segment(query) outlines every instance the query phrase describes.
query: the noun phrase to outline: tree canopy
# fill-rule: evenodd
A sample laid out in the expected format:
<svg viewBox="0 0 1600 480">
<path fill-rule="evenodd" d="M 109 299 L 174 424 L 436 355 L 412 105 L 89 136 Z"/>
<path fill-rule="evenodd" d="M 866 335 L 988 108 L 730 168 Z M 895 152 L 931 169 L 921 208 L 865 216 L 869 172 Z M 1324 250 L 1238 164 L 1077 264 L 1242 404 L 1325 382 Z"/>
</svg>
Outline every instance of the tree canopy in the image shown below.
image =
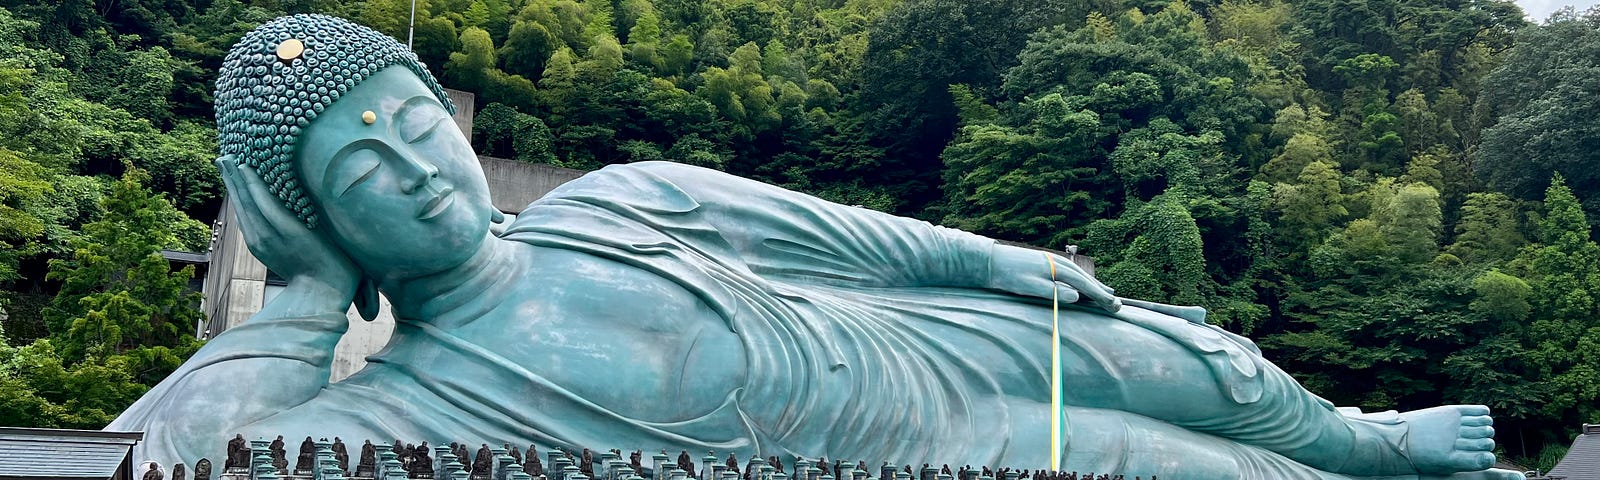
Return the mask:
<svg viewBox="0 0 1600 480">
<path fill-rule="evenodd" d="M 1483 403 L 1494 407 L 1504 453 L 1545 468 L 1582 422 L 1600 422 L 1600 364 L 1589 353 L 1600 340 L 1600 253 L 1593 236 L 1600 217 L 1600 110 L 1600 11 L 1565 11 L 1534 24 L 1509 0 L 711 0 L 418 0 L 414 29 L 408 27 L 411 2 L 400 0 L 154 0 L 29 2 L 0 0 L 0 294 L 6 342 L 0 353 L 0 424 L 96 427 L 192 351 L 193 299 L 186 272 L 160 261 L 159 249 L 204 250 L 205 228 L 220 205 L 210 91 L 225 52 L 245 31 L 280 15 L 313 11 L 348 18 L 408 42 L 444 85 L 478 95 L 473 145 L 483 154 L 579 169 L 646 160 L 666 160 L 714 168 L 850 204 L 926 219 L 1001 239 L 1060 249 L 1073 245 L 1096 260 L 1099 276 L 1125 296 L 1206 307 L 1209 320 L 1257 339 L 1269 358 L 1336 403 L 1379 409 L 1411 409 L 1446 403 Z"/>
</svg>

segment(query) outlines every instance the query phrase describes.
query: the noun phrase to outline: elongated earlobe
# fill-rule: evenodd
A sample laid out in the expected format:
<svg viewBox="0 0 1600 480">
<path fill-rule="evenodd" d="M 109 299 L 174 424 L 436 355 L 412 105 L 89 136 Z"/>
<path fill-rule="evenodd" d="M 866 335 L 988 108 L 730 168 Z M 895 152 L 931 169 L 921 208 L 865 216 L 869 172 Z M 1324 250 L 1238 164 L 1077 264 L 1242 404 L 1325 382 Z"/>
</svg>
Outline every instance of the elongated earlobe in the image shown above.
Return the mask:
<svg viewBox="0 0 1600 480">
<path fill-rule="evenodd" d="M 356 294 L 353 302 L 358 312 L 363 319 L 369 321 L 375 320 L 379 313 L 380 302 L 379 297 L 379 292 L 376 283 L 371 277 L 363 276 L 362 280 L 358 283 Z"/>
<path fill-rule="evenodd" d="M 506 218 L 505 214 L 497 209 L 498 208 L 491 207 L 491 221 L 496 224 L 504 222 Z"/>
</svg>

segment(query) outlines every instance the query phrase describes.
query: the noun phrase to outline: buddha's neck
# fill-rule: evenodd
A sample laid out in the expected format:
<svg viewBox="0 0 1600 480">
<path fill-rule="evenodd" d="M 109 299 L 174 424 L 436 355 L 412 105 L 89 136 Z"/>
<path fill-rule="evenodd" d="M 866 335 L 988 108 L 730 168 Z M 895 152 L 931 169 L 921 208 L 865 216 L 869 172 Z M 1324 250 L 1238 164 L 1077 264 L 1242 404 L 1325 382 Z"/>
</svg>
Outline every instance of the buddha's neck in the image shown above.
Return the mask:
<svg viewBox="0 0 1600 480">
<path fill-rule="evenodd" d="M 484 312 L 466 312 L 480 310 L 487 311 L 494 304 L 499 292 L 519 274 L 524 265 L 515 258 L 514 243 L 489 235 L 474 254 L 465 261 L 447 270 L 418 277 L 385 281 L 380 288 L 392 303 L 394 317 L 429 322 L 460 323 Z"/>
</svg>

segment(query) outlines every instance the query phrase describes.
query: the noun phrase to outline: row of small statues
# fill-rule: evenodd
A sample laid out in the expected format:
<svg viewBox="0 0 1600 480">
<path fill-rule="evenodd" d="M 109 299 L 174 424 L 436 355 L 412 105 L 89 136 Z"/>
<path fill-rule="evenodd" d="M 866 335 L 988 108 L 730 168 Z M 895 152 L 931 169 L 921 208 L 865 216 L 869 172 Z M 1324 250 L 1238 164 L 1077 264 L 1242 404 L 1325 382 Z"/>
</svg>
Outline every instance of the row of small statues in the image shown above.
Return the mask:
<svg viewBox="0 0 1600 480">
<path fill-rule="evenodd" d="M 281 477 L 309 478 L 313 480 L 343 480 L 350 478 L 393 480 L 431 479 L 454 480 L 970 480 L 1126 480 L 1123 475 L 1056 471 L 962 466 L 953 472 L 948 463 L 937 468 L 925 463 L 917 473 L 910 464 L 897 468 L 884 461 L 875 478 L 862 461 L 852 464 L 820 458 L 815 462 L 797 457 L 792 464 L 793 475 L 786 473 L 784 463 L 776 456 L 752 456 L 742 469 L 734 453 L 721 462 L 713 452 L 701 458 L 699 469 L 687 451 L 682 451 L 673 462 L 664 450 L 651 456 L 651 468 L 644 468 L 642 452 L 636 450 L 624 461 L 620 450 L 613 449 L 597 455 L 587 448 L 576 454 L 562 448 L 546 451 L 547 460 L 540 460 L 536 445 L 529 445 L 525 453 L 506 443 L 496 449 L 482 443 L 473 456 L 464 442 L 432 447 L 426 442 L 415 445 L 396 440 L 392 445 L 363 443 L 354 471 L 350 467 L 350 456 L 342 439 L 315 441 L 309 436 L 301 442 L 294 470 L 289 469 L 283 436 L 269 442 L 262 440 L 247 442 L 241 434 L 228 441 L 224 472 L 253 480 L 276 480 Z M 195 465 L 194 480 L 211 480 L 211 462 L 203 458 Z M 172 469 L 172 480 L 185 480 L 185 465 L 179 464 Z M 162 480 L 160 470 L 154 470 L 142 480 Z"/>
</svg>

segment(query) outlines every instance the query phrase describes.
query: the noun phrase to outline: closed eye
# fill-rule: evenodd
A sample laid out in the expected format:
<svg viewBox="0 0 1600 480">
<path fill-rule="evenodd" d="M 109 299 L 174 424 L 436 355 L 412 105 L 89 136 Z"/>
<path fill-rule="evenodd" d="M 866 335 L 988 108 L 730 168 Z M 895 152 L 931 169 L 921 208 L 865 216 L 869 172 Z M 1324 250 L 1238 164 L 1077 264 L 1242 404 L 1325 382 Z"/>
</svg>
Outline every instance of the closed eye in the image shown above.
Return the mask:
<svg viewBox="0 0 1600 480">
<path fill-rule="evenodd" d="M 436 113 L 430 116 L 433 117 L 427 128 L 422 132 L 405 141 L 409 144 L 415 144 L 427 140 L 439 127 L 448 117 Z"/>
<path fill-rule="evenodd" d="M 436 99 L 429 95 L 417 95 L 408 99 L 397 109 L 393 112 L 392 117 L 398 127 L 398 133 L 401 140 L 409 144 L 425 140 L 435 131 L 441 122 L 449 117 L 442 104 Z M 419 128 L 426 128 L 422 131 L 418 131 Z"/>
<path fill-rule="evenodd" d="M 353 154 L 345 160 L 351 163 L 350 168 L 344 169 L 348 172 L 361 172 L 354 178 L 345 183 L 345 185 L 339 192 L 339 196 L 343 196 L 355 187 L 370 178 L 377 170 L 381 164 L 376 153 L 369 150 L 364 150 Z"/>
</svg>

